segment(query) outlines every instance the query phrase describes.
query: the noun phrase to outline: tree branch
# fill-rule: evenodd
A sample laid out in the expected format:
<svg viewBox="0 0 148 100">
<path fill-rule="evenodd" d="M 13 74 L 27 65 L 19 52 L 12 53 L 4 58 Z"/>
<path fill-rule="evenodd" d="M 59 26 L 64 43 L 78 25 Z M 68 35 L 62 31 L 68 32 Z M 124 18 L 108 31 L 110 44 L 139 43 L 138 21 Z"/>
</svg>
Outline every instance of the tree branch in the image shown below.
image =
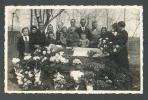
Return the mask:
<svg viewBox="0 0 148 100">
<path fill-rule="evenodd" d="M 45 23 L 45 27 L 54 19 L 61 14 L 64 10 L 65 9 L 61 9 L 57 14 L 50 19 L 47 19 L 49 20 Z M 50 15 L 52 15 L 51 13 Z M 52 12 L 52 11 L 51 10 L 51 12 Z"/>
</svg>

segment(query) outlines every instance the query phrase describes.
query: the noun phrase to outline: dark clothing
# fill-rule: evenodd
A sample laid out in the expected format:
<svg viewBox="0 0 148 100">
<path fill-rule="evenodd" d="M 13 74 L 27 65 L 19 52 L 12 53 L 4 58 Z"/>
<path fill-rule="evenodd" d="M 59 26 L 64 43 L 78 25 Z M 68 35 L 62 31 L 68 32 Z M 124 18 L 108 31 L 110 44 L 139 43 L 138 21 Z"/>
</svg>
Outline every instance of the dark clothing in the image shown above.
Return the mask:
<svg viewBox="0 0 148 100">
<path fill-rule="evenodd" d="M 56 44 L 56 39 L 50 38 L 50 36 L 49 35 L 45 35 L 45 46 L 48 46 L 50 44 Z M 48 34 L 48 33 L 47 32 L 47 34 Z M 51 34 L 51 33 L 50 32 L 50 34 Z"/>
<path fill-rule="evenodd" d="M 30 53 L 32 44 L 31 45 L 30 39 L 29 37 L 29 41 L 24 41 L 23 36 L 22 36 L 20 37 L 19 38 L 17 42 L 17 49 L 19 53 L 19 57 L 21 60 L 24 56 L 24 53 Z"/>
<path fill-rule="evenodd" d="M 87 39 L 91 40 L 91 33 L 90 28 L 89 30 L 86 26 L 84 31 L 80 28 L 82 27 L 80 27 L 76 29 L 76 31 L 79 35 L 80 39 L 81 37 L 82 32 L 84 34 L 86 34 Z"/>
<path fill-rule="evenodd" d="M 59 29 L 56 33 L 56 41 L 60 41 L 60 37 L 61 31 Z"/>
<path fill-rule="evenodd" d="M 73 46 L 71 47 L 75 46 L 78 46 L 79 42 L 79 37 L 78 33 L 74 32 L 75 33 L 71 33 L 67 34 L 66 38 L 67 44 L 67 46 Z"/>
<path fill-rule="evenodd" d="M 60 37 L 59 44 L 64 46 L 68 45 L 67 44 L 66 38 L 68 33 L 65 33 L 61 32 Z"/>
<path fill-rule="evenodd" d="M 107 31 L 106 33 L 101 33 L 100 38 L 104 39 L 108 38 L 108 40 L 113 42 L 115 38 L 115 37 L 111 32 Z"/>
<path fill-rule="evenodd" d="M 42 47 L 43 46 L 45 46 L 45 33 L 43 32 L 42 34 L 40 30 L 36 30 L 38 31 L 35 33 L 31 33 L 30 36 L 30 41 L 32 45 L 31 50 L 32 54 L 33 53 L 35 49 L 34 45 L 38 45 Z"/>
<path fill-rule="evenodd" d="M 128 34 L 126 30 L 125 30 L 118 32 L 118 33 L 115 38 L 115 44 L 119 45 L 119 48 L 117 52 L 113 54 L 112 58 L 113 56 L 113 59 L 121 69 L 123 71 L 128 71 L 129 67 L 128 54 L 127 46 L 128 38 Z"/>
</svg>

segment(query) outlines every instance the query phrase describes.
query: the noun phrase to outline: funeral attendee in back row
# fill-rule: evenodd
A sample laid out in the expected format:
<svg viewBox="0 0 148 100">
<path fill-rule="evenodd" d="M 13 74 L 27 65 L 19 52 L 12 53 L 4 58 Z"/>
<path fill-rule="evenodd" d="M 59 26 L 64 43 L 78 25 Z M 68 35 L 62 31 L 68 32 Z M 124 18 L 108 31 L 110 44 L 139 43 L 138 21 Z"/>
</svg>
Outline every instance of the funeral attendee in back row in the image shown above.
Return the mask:
<svg viewBox="0 0 148 100">
<path fill-rule="evenodd" d="M 119 23 L 118 21 L 118 32 L 116 36 L 115 37 L 115 44 L 116 44 L 114 49 L 115 55 L 114 56 L 114 60 L 120 68 L 122 72 L 128 72 L 129 68 L 128 53 L 127 47 L 128 39 L 128 33 L 125 29 L 125 22 L 124 21 L 120 21 Z"/>
<path fill-rule="evenodd" d="M 19 38 L 17 42 L 17 49 L 19 53 L 19 58 L 22 59 L 25 57 L 23 56 L 30 54 L 30 48 L 31 46 L 29 34 L 29 28 L 28 27 L 24 27 L 23 29 L 22 27 L 22 36 L 20 37 Z"/>
<path fill-rule="evenodd" d="M 68 33 L 67 27 L 65 26 L 64 26 L 61 31 L 60 33 L 60 37 L 58 41 L 58 45 L 59 44 L 63 46 L 66 46 L 67 44 L 66 37 Z"/>
<path fill-rule="evenodd" d="M 113 36 L 112 32 L 108 31 L 106 27 L 102 27 L 101 29 L 100 38 L 103 39 L 108 40 L 106 41 L 110 40 L 108 41 L 113 41 L 114 39 L 114 34 Z"/>
<path fill-rule="evenodd" d="M 60 34 L 62 30 L 63 26 L 63 22 L 59 22 L 56 28 L 57 32 L 56 30 L 56 40 L 59 41 L 60 39 Z"/>
<path fill-rule="evenodd" d="M 72 47 L 77 47 L 79 44 L 79 34 L 76 32 L 74 27 L 72 27 L 71 26 L 70 31 L 67 35 L 66 37 L 67 45 L 67 46 Z"/>
<path fill-rule="evenodd" d="M 76 20 L 75 19 L 71 19 L 70 21 L 70 25 L 72 25 L 68 28 L 68 32 L 70 32 L 70 28 L 73 27 L 75 28 L 75 31 L 77 29 L 76 24 Z"/>
<path fill-rule="evenodd" d="M 90 47 L 95 48 L 97 47 L 97 43 L 99 36 L 100 38 L 100 33 L 97 27 L 97 21 L 92 21 L 92 27 L 91 32 L 92 38 L 90 42 Z"/>
<path fill-rule="evenodd" d="M 112 30 L 111 30 L 114 36 L 116 36 L 118 31 L 118 23 L 114 23 L 112 26 Z"/>
<path fill-rule="evenodd" d="M 30 37 L 31 49 L 31 54 L 34 52 L 35 48 L 34 43 L 35 45 L 35 38 L 37 34 L 37 28 L 34 24 L 32 27 L 31 25 L 31 31 L 30 29 L 31 33 L 30 31 Z"/>
<path fill-rule="evenodd" d="M 45 45 L 45 31 L 44 33 L 45 28 L 44 23 L 39 23 L 38 27 L 39 27 L 37 30 L 36 35 L 34 37 L 34 45 L 35 49 L 41 47 Z"/>
<path fill-rule="evenodd" d="M 86 35 L 86 36 L 90 41 L 91 39 L 91 33 L 89 29 L 89 28 L 86 27 L 86 19 L 82 18 L 80 21 L 80 25 L 82 25 L 76 29 L 76 31 L 79 35 L 80 39 L 81 37 L 81 33 L 87 34 Z"/>
<path fill-rule="evenodd" d="M 50 44 L 56 44 L 56 39 L 54 35 L 53 27 L 50 23 L 47 27 L 47 32 L 45 34 L 45 46 L 48 46 Z"/>
</svg>

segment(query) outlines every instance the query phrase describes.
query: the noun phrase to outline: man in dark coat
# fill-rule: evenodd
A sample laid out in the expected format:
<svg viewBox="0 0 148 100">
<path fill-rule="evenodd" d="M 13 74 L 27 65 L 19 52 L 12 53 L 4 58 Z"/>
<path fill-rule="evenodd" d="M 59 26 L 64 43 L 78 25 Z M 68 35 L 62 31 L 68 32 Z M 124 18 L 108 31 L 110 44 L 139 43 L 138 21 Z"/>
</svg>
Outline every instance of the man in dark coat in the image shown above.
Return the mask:
<svg viewBox="0 0 148 100">
<path fill-rule="evenodd" d="M 80 21 L 81 26 L 80 27 L 76 29 L 76 31 L 79 35 L 80 39 L 81 37 L 81 33 L 85 33 L 87 38 L 87 39 L 91 40 L 91 33 L 90 29 L 86 27 L 86 19 L 83 19 L 83 17 Z"/>
<path fill-rule="evenodd" d="M 22 59 L 24 58 L 24 56 L 30 53 L 31 45 L 29 34 L 29 28 L 28 27 L 24 27 L 22 30 L 22 36 L 20 37 L 19 38 L 17 42 L 17 49 L 19 53 L 19 58 Z"/>
<path fill-rule="evenodd" d="M 128 34 L 126 30 L 125 29 L 125 22 L 121 21 L 118 23 L 118 32 L 115 38 L 115 42 L 116 46 L 117 49 L 114 50 L 115 54 L 114 55 L 114 60 L 120 68 L 122 70 L 120 71 L 128 72 L 129 68 L 128 53 L 127 46 L 128 38 Z"/>
<path fill-rule="evenodd" d="M 39 23 L 39 29 L 36 30 L 36 34 L 35 32 L 33 36 L 32 38 L 33 39 L 31 39 L 35 49 L 39 47 L 41 47 L 45 45 L 45 35 L 44 28 L 45 28 L 43 23 Z"/>
</svg>

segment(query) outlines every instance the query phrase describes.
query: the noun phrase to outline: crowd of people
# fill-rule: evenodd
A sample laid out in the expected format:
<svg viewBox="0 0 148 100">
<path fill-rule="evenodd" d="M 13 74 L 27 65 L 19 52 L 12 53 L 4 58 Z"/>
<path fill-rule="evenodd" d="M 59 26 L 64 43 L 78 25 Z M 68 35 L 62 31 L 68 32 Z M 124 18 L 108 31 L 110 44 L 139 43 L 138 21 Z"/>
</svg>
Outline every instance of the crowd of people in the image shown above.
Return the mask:
<svg viewBox="0 0 148 100">
<path fill-rule="evenodd" d="M 71 19 L 70 24 L 72 25 L 68 28 L 65 26 L 58 30 L 56 31 L 58 32 L 54 33 L 53 28 L 53 27 L 50 23 L 47 27 L 47 32 L 45 32 L 45 27 L 43 23 L 39 23 L 38 28 L 36 27 L 38 26 L 32 26 L 30 30 L 30 32 L 28 27 L 24 27 L 22 30 L 22 36 L 18 39 L 17 48 L 18 52 L 19 50 L 19 57 L 22 58 L 29 53 L 33 53 L 36 48 L 40 47 L 47 46 L 50 44 L 57 44 L 61 45 L 65 47 L 75 47 L 94 48 L 98 48 L 99 41 L 99 38 L 107 38 L 114 42 L 114 43 L 119 50 L 119 51 L 115 53 L 110 55 L 111 59 L 112 59 L 120 66 L 127 67 L 128 69 L 128 55 L 127 48 L 128 34 L 126 30 L 125 29 L 125 22 L 123 21 L 121 21 L 112 25 L 112 30 L 110 31 L 108 31 L 106 27 L 102 27 L 100 33 L 97 27 L 97 21 L 93 21 L 92 23 L 92 27 L 90 30 L 87 26 L 86 28 L 86 19 L 83 19 L 83 17 L 80 21 L 80 27 L 77 27 L 76 25 L 76 21 L 75 19 Z"/>
</svg>

